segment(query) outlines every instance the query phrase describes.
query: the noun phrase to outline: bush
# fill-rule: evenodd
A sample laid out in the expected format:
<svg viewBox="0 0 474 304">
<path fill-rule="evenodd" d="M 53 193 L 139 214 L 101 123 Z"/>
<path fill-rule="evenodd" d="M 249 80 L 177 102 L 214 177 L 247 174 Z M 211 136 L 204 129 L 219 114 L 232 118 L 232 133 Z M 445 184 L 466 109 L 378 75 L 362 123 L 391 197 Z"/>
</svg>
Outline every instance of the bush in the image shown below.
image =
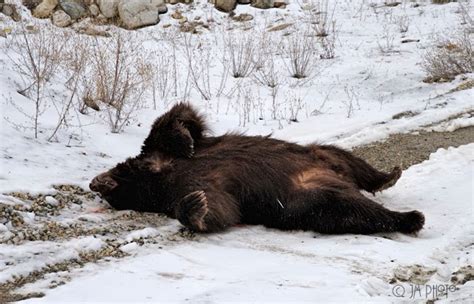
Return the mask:
<svg viewBox="0 0 474 304">
<path fill-rule="evenodd" d="M 422 65 L 428 76 L 424 81 L 429 83 L 434 82 L 440 82 L 451 81 L 458 75 L 466 73 L 470 73 L 474 71 L 474 63 L 472 45 L 468 32 L 464 32 L 454 39 L 444 38 L 438 38 L 434 46 L 425 53 L 423 60 Z"/>
</svg>

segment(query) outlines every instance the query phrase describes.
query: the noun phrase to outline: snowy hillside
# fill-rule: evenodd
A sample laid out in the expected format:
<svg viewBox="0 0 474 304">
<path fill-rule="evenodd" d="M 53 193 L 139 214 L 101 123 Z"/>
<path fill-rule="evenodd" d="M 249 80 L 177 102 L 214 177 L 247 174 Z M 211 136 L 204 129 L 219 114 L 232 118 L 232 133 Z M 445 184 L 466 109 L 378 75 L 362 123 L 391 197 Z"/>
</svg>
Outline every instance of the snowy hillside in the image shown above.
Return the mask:
<svg viewBox="0 0 474 304">
<path fill-rule="evenodd" d="M 191 102 L 206 116 L 215 135 L 233 131 L 264 135 L 304 144 L 313 142 L 334 144 L 348 149 L 386 139 L 393 134 L 427 131 L 450 132 L 474 125 L 474 76 L 468 50 L 474 38 L 473 5 L 470 1 L 434 5 L 431 1 L 289 1 L 281 8 L 262 9 L 238 4 L 232 14 L 217 11 L 212 3 L 198 0 L 190 4 L 166 4 L 167 12 L 160 14 L 158 24 L 130 31 L 90 17 L 63 28 L 52 25 L 50 19 L 38 19 L 17 0 L 6 2 L 15 4 L 22 21 L 18 22 L 0 12 L 0 151 L 0 302 L 10 294 L 24 294 L 27 302 L 106 302 L 221 302 L 228 301 L 251 302 L 387 302 L 412 300 L 409 292 L 415 284 L 424 290 L 414 300 L 467 301 L 473 294 L 474 195 L 474 144 L 466 137 L 462 146 L 434 151 L 429 160 L 406 169 L 396 186 L 375 196 L 375 200 L 396 211 L 421 210 L 426 216 L 426 227 L 417 235 L 388 234 L 371 236 L 353 235 L 329 236 L 306 232 L 281 232 L 261 227 L 239 227 L 218 235 L 196 235 L 182 230 L 179 222 L 156 215 L 141 215 L 134 212 L 102 210 L 107 205 L 87 189 L 91 178 L 138 152 L 154 119 L 178 102 Z M 432 78 L 430 59 L 437 54 L 452 54 L 471 65 L 471 71 L 447 78 Z M 117 78 L 118 86 L 109 85 L 119 58 L 128 78 Z M 447 286 L 447 291 L 427 294 L 426 286 Z M 110 95 L 124 96 L 119 112 Z M 35 71 L 44 69 L 44 75 L 35 79 Z M 29 60 L 40 63 L 34 70 Z"/>
</svg>

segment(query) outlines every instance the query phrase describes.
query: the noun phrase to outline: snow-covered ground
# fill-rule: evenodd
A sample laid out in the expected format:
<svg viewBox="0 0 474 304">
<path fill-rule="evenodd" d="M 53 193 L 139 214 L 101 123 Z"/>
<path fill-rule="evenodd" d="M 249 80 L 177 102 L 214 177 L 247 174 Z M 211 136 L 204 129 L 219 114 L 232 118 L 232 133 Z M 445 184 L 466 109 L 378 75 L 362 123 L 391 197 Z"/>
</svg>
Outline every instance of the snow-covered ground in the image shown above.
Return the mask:
<svg viewBox="0 0 474 304">
<path fill-rule="evenodd" d="M 451 286 L 451 275 L 462 266 L 471 265 L 474 236 L 473 209 L 473 187 L 474 143 L 457 148 L 441 149 L 432 155 L 430 159 L 407 170 L 396 186 L 375 197 L 389 207 L 398 210 L 422 210 L 426 216 L 426 227 L 416 236 L 397 234 L 328 236 L 312 233 L 295 232 L 291 233 L 256 227 L 235 228 L 228 232 L 215 235 L 200 235 L 196 239 L 183 242 L 139 246 L 130 242 L 126 250 L 132 255 L 118 261 L 89 265 L 70 274 L 74 279 L 65 285 L 46 291 L 46 297 L 25 302 L 61 302 L 65 300 L 79 302 L 165 302 L 218 303 L 232 301 L 247 303 L 252 302 L 353 302 L 413 300 L 417 301 L 435 299 L 464 302 L 473 297 L 474 281 L 449 289 L 446 295 L 428 291 L 429 286 Z M 175 222 L 164 227 L 135 232 L 134 236 L 127 236 L 129 241 L 135 238 L 160 234 L 164 237 L 175 232 Z M 411 287 L 418 283 L 423 292 L 411 294 Z M 38 290 L 40 283 L 23 289 Z M 86 240 L 77 243 L 84 245 Z M 400 288 L 406 289 L 404 295 Z"/>
<path fill-rule="evenodd" d="M 179 226 L 175 221 L 164 221 L 131 235 L 120 236 L 125 245 L 121 249 L 132 256 L 106 262 L 93 263 L 72 271 L 66 285 L 49 290 L 43 281 L 24 286 L 23 291 L 43 291 L 47 296 L 29 301 L 118 301 L 141 302 L 165 301 L 218 302 L 233 300 L 242 302 L 355 301 L 397 301 L 392 291 L 401 277 L 423 277 L 421 285 L 450 284 L 451 275 L 461 266 L 472 265 L 473 228 L 474 144 L 458 148 L 438 151 L 429 160 L 407 170 L 395 187 L 377 196 L 377 200 L 396 210 L 421 210 L 426 215 L 426 226 L 417 237 L 394 234 L 367 236 L 327 236 L 311 233 L 284 233 L 259 227 L 241 227 L 222 234 L 197 237 L 191 240 L 140 245 L 132 240 L 141 236 L 162 239 L 177 233 Z M 421 0 L 416 7 L 411 0 L 394 7 L 385 7 L 383 1 L 328 1 L 336 6 L 335 17 L 338 33 L 335 59 L 318 60 L 318 73 L 308 81 L 298 82 L 289 76 L 283 59 L 278 59 L 278 72 L 285 78 L 277 97 L 278 109 L 274 120 L 269 90 L 250 77 L 242 80 L 229 77 L 223 94 L 205 101 L 194 87 L 187 99 L 205 113 L 215 134 L 237 129 L 250 134 L 269 134 L 282 139 L 303 143 L 313 142 L 332 143 L 348 148 L 382 139 L 394 133 L 408 132 L 422 128 L 452 131 L 458 127 L 473 125 L 472 115 L 461 115 L 474 110 L 474 89 L 452 90 L 467 80 L 473 80 L 472 74 L 457 77 L 452 83 L 430 84 L 421 82 L 426 76 L 421 66 L 423 53 L 433 44 L 434 34 L 453 35 L 462 27 L 458 3 L 435 5 Z M 33 193 L 55 193 L 53 185 L 68 183 L 86 188 L 92 177 L 128 157 L 136 154 L 154 119 L 183 96 L 170 97 L 153 110 L 149 94 L 131 124 L 120 134 L 111 133 L 101 114 L 71 115 L 69 128 L 62 128 L 53 142 L 47 141 L 57 121 L 57 111 L 51 103 L 40 116 L 40 138 L 34 139 L 30 120 L 23 113 L 31 114 L 34 109 L 32 101 L 17 92 L 22 86 L 22 79 L 12 63 L 8 39 L 0 38 L 0 107 L 2 119 L 0 131 L 0 194 L 18 190 Z M 250 13 L 255 19 L 246 23 L 234 22 L 204 1 L 196 1 L 192 8 L 181 4 L 171 6 L 158 25 L 122 34 L 145 41 L 147 48 L 169 56 L 169 45 L 160 40 L 163 34 L 178 30 L 178 21 L 171 18 L 171 13 L 179 7 L 188 20 L 213 20 L 193 42 L 220 59 L 223 51 L 222 36 L 229 32 L 242 36 L 251 28 L 256 37 L 272 26 L 287 23 L 293 24 L 283 31 L 267 32 L 272 42 L 277 44 L 305 29 L 304 14 L 295 0 L 285 9 L 260 10 L 239 4 L 235 13 Z M 97 250 L 104 246 L 103 240 L 89 237 L 58 242 L 48 241 L 27 242 L 19 245 L 0 244 L 0 284 L 9 280 L 16 274 L 26 274 L 52 263 L 77 257 L 81 251 Z M 81 209 L 73 210 L 67 220 L 103 221 L 105 216 L 91 212 L 99 203 L 89 199 Z M 471 280 L 443 300 L 461 300 L 472 296 L 474 286 Z M 223 66 L 219 60 L 214 60 L 210 75 L 213 93 L 218 85 Z M 68 94 L 63 84 L 47 88 L 46 95 L 66 99 Z M 289 101 L 302 100 L 297 122 L 291 122 Z M 0 28 L 10 28 L 13 36 L 21 32 L 20 26 L 5 18 L 0 23 Z M 187 66 L 180 52 L 179 85 L 185 82 Z M 402 17 L 409 20 L 408 32 L 400 33 L 399 24 Z M 381 52 L 381 45 L 392 39 L 394 44 L 388 52 Z M 401 300 L 409 300 L 410 284 L 401 283 L 406 292 Z M 3 194 L 0 200 L 13 204 L 19 201 Z M 248 114 L 245 95 L 255 101 Z M 412 114 L 394 120 L 394 115 L 408 111 Z M 8 233 L 8 226 L 0 223 L 0 234 Z M 46 282 L 62 275 L 54 273 L 45 277 Z M 401 43 L 401 39 L 419 39 L 419 42 Z M 453 122 L 442 122 L 453 116 L 458 117 Z M 28 11 L 23 11 L 24 18 L 30 18 Z"/>
</svg>

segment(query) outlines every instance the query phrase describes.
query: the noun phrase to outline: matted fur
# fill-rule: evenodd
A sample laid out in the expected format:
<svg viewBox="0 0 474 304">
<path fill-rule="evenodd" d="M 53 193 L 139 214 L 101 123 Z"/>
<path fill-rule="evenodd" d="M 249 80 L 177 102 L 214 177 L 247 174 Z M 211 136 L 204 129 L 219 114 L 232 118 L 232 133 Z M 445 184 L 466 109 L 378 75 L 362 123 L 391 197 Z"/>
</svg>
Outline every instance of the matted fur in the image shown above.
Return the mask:
<svg viewBox="0 0 474 304">
<path fill-rule="evenodd" d="M 178 220 L 192 230 L 203 232 L 216 232 L 238 224 L 262 224 L 266 226 L 286 230 L 300 229 L 328 233 L 359 233 L 364 234 L 399 231 L 405 233 L 417 232 L 423 227 L 424 217 L 419 211 L 401 212 L 391 211 L 361 194 L 360 189 L 373 193 L 393 185 L 401 175 L 401 169 L 395 168 L 388 174 L 379 171 L 349 152 L 333 146 L 315 145 L 303 146 L 267 137 L 231 134 L 215 137 L 205 135 L 207 129 L 203 117 L 188 105 L 180 104 L 156 120 L 143 145 L 141 155 L 127 160 L 91 181 L 91 189 L 100 192 L 113 208 L 163 213 Z"/>
</svg>

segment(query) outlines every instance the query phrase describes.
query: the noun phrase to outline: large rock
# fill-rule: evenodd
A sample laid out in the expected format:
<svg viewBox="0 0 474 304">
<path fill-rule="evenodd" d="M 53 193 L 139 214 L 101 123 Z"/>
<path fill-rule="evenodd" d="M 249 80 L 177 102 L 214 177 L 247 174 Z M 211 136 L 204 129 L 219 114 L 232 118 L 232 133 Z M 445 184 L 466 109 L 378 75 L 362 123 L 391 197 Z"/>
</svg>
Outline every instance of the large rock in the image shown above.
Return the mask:
<svg viewBox="0 0 474 304">
<path fill-rule="evenodd" d="M 60 0 L 59 3 L 61 7 L 70 17 L 74 19 L 78 19 L 87 16 L 88 12 L 88 10 L 86 6 L 82 0 Z"/>
<path fill-rule="evenodd" d="M 54 12 L 52 16 L 52 20 L 53 24 L 59 27 L 65 27 L 69 26 L 72 22 L 72 19 L 68 14 L 61 10 L 58 10 Z"/>
<path fill-rule="evenodd" d="M 251 6 L 256 7 L 254 8 L 266 9 L 273 8 L 274 6 L 274 0 L 252 0 Z"/>
<path fill-rule="evenodd" d="M 253 1 L 250 0 L 237 0 L 238 4 L 249 4 Z"/>
<path fill-rule="evenodd" d="M 217 9 L 224 12 L 229 12 L 235 9 L 237 2 L 237 0 L 215 0 L 215 2 L 214 4 L 216 9 Z"/>
<path fill-rule="evenodd" d="M 33 16 L 37 17 L 38 18 L 48 18 L 52 13 L 58 4 L 58 0 L 43 0 L 33 11 Z"/>
<path fill-rule="evenodd" d="M 117 16 L 118 12 L 118 7 L 120 0 L 98 0 L 97 3 L 99 6 L 100 10 L 105 17 L 110 18 Z"/>
<path fill-rule="evenodd" d="M 125 27 L 129 29 L 133 29 L 149 25 L 153 25 L 159 23 L 159 12 L 165 4 L 163 0 L 121 0 L 118 6 L 119 15 Z"/>
</svg>

